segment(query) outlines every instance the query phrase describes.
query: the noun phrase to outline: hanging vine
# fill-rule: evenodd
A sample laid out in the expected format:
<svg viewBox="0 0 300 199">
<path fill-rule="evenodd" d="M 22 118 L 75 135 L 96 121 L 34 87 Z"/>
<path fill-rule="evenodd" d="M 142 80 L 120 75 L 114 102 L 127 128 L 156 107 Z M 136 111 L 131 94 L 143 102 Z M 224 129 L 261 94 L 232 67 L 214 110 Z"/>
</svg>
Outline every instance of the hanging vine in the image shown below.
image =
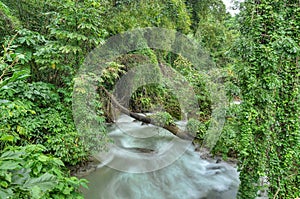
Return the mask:
<svg viewBox="0 0 300 199">
<path fill-rule="evenodd" d="M 236 64 L 236 68 L 239 78 L 239 83 L 242 93 L 242 99 L 241 110 L 238 115 L 241 133 L 237 134 L 238 146 L 240 175 L 241 181 L 239 198 L 255 198 L 258 190 L 264 188 L 258 184 L 261 178 L 267 177 L 269 194 L 269 198 L 296 198 L 300 196 L 300 180 L 299 176 L 300 158 L 300 100 L 299 90 L 300 86 L 299 82 L 300 28 L 300 7 L 299 2 L 289 0 L 285 1 L 255 0 L 247 0 L 244 4 L 240 17 L 240 31 L 241 35 L 236 51 L 240 59 Z"/>
</svg>

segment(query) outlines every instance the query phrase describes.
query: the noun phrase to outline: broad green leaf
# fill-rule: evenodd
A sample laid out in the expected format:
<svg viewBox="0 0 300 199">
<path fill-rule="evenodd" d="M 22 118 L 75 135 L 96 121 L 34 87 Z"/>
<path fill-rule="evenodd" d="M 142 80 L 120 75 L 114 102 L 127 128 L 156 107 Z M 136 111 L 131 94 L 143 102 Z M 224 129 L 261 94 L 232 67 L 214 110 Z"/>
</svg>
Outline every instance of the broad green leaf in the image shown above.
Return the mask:
<svg viewBox="0 0 300 199">
<path fill-rule="evenodd" d="M 45 155 L 44 156 L 43 154 L 39 156 L 38 159 L 39 161 L 44 162 L 48 161 L 49 159 L 49 157 Z"/>
<path fill-rule="evenodd" d="M 8 100 L 0 100 L 0 104 L 5 104 L 11 102 Z M 0 87 L 1 87 L 1 86 L 0 85 Z"/>
<path fill-rule="evenodd" d="M 27 70 L 22 70 L 14 72 L 13 76 L 9 79 L 9 82 L 13 82 L 17 80 L 22 80 L 27 78 L 30 77 L 29 71 Z"/>
<path fill-rule="evenodd" d="M 24 152 L 17 152 L 11 151 L 7 151 L 3 153 L 0 158 L 4 160 L 13 159 L 19 158 L 20 156 L 24 154 Z"/>
<path fill-rule="evenodd" d="M 34 186 L 38 186 L 43 192 L 50 190 L 55 187 L 58 182 L 55 176 L 51 174 L 47 173 L 46 173 L 41 176 L 37 178 L 28 179 L 24 184 L 23 187 L 30 189 L 34 187 Z"/>
<path fill-rule="evenodd" d="M 53 160 L 56 164 L 60 166 L 64 166 L 64 164 L 60 159 L 56 158 L 53 159 Z"/>
<path fill-rule="evenodd" d="M 30 177 L 30 175 L 31 169 L 22 169 L 13 174 L 13 175 L 11 179 L 11 183 L 15 185 L 23 185 L 27 179 L 28 180 Z"/>
<path fill-rule="evenodd" d="M 33 186 L 30 191 L 31 195 L 33 199 L 37 199 L 41 197 L 43 193 L 40 187 L 36 185 L 37 186 Z"/>
<path fill-rule="evenodd" d="M 20 168 L 20 166 L 19 162 L 7 161 L 1 162 L 0 160 L 0 169 L 3 170 L 13 170 L 19 168 Z"/>
<path fill-rule="evenodd" d="M 0 184 L 1 187 L 7 188 L 9 184 L 7 184 L 9 183 L 5 181 L 1 181 Z"/>
<path fill-rule="evenodd" d="M 0 138 L 1 141 L 5 141 L 12 142 L 14 140 L 14 136 L 10 135 L 5 135 Z"/>
<path fill-rule="evenodd" d="M 3 198 L 4 199 L 9 198 L 13 196 L 13 190 L 12 192 L 11 188 L 7 189 L 2 189 L 0 186 L 0 198 L 2 199 Z"/>
</svg>

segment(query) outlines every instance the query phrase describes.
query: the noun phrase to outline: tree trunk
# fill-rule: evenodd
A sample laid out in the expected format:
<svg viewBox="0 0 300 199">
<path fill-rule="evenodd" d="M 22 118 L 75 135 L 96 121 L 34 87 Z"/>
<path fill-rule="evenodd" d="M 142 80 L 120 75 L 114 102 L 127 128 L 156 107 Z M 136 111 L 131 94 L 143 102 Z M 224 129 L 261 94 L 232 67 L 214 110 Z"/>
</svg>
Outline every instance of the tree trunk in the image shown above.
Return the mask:
<svg viewBox="0 0 300 199">
<path fill-rule="evenodd" d="M 111 94 L 103 87 L 101 87 L 101 88 L 111 100 L 111 103 L 121 112 L 137 120 L 147 124 L 151 124 L 157 126 L 158 126 L 167 130 L 178 137 L 185 140 L 192 140 L 195 138 L 189 132 L 181 130 L 179 127 L 174 124 L 168 125 L 159 125 L 149 118 L 138 114 L 133 112 L 132 112 L 120 104 L 115 97 Z"/>
</svg>

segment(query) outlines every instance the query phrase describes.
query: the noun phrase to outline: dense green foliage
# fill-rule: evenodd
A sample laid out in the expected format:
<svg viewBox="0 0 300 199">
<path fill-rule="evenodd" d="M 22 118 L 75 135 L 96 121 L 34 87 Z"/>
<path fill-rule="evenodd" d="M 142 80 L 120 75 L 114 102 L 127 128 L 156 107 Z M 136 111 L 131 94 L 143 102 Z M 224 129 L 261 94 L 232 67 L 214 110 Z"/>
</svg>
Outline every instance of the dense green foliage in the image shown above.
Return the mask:
<svg viewBox="0 0 300 199">
<path fill-rule="evenodd" d="M 1 181 L 0 186 L 0 198 L 11 198 L 15 199 L 20 198 L 24 199 L 51 198 L 84 198 L 77 192 L 80 186 L 86 186 L 86 180 L 79 180 L 74 177 L 68 177 L 67 172 L 62 161 L 53 157 L 44 155 L 43 152 L 47 149 L 40 145 L 27 145 L 24 147 L 8 147 L 3 151 L 1 152 L 0 161 L 0 177 Z"/>
<path fill-rule="evenodd" d="M 153 0 L 150 4 L 148 0 L 135 1 L 127 0 L 129 1 L 116 1 L 112 7 L 108 11 L 108 17 L 110 18 L 107 22 L 107 30 L 112 34 L 116 34 L 128 30 L 135 28 L 146 27 L 161 27 L 178 30 L 184 33 L 189 33 L 191 20 L 184 0 L 165 0 L 167 1 Z"/>
<path fill-rule="evenodd" d="M 72 116 L 70 108 L 64 100 L 68 100 L 66 97 L 62 100 L 63 90 L 57 89 L 51 84 L 43 82 L 29 82 L 25 81 L 30 77 L 30 71 L 26 64 L 26 55 L 14 52 L 13 46 L 10 45 L 5 47 L 3 56 L 0 63 L 3 70 L 0 87 L 0 99 L 2 99 L 0 106 L 0 113 L 1 123 L 0 121 L 1 136 L 9 137 L 13 137 L 12 144 L 18 146 L 22 146 L 30 144 L 42 144 L 47 147 L 48 151 L 60 158 L 66 163 L 73 165 L 85 159 L 86 153 L 82 150 L 83 146 L 79 140 L 79 136 L 72 121 Z M 1 144 L 1 150 L 6 145 Z"/>
<path fill-rule="evenodd" d="M 61 159 L 67 163 L 74 164 L 86 155 L 82 154 L 82 150 L 73 150 L 77 147 L 65 147 L 69 144 L 70 146 L 74 145 L 74 139 L 79 139 L 78 133 L 75 136 L 70 133 L 67 140 L 65 131 L 70 131 L 70 128 L 63 123 L 59 114 L 61 109 L 54 109 L 49 111 L 49 103 L 59 99 L 51 90 L 51 86 L 41 82 L 29 83 L 25 83 L 26 79 L 30 76 L 29 70 L 19 65 L 24 60 L 25 55 L 13 52 L 9 42 L 8 47 L 4 48 L 3 55 L 0 60 L 0 65 L 2 72 L 0 78 L 0 89 L 1 93 L 0 108 L 0 151 L 0 198 L 82 198 L 78 191 L 80 186 L 86 186 L 86 181 L 69 176 Z M 50 152 L 60 159 L 46 155 Z M 57 136 L 63 132 L 63 138 Z M 50 111 L 58 111 L 52 114 Z M 57 141 L 57 143 L 52 142 Z"/>
<path fill-rule="evenodd" d="M 93 118 L 81 117 L 84 111 L 72 114 L 72 91 L 87 92 L 79 86 L 85 81 L 75 76 L 88 53 L 111 36 L 136 28 L 151 27 L 160 27 L 172 29 L 185 34 L 200 44 L 208 53 L 220 72 L 218 82 L 224 84 L 230 100 L 242 100 L 241 105 L 231 104 L 227 109 L 225 125 L 220 138 L 212 152 L 238 158 L 241 180 L 239 198 L 254 198 L 262 187 L 258 186 L 260 177 L 267 177 L 270 198 L 299 198 L 300 136 L 299 112 L 300 105 L 299 82 L 300 4 L 295 1 L 246 0 L 240 7 L 241 13 L 234 17 L 226 13 L 225 6 L 221 0 L 143 0 L 139 1 L 129 0 L 84 0 L 0 0 L 0 7 L 0 107 L 0 197 L 21 198 L 81 198 L 77 188 L 86 181 L 70 177 L 65 166 L 76 165 L 86 161 L 93 151 L 103 150 L 108 142 L 105 123 L 114 121 L 111 111 L 110 100 L 103 90 L 98 89 L 93 102 L 97 115 Z M 201 73 L 186 57 L 166 51 L 149 48 L 146 43 L 142 43 L 144 48 L 123 55 L 110 62 L 97 81 L 98 86 L 112 92 L 120 79 L 131 71 L 144 64 L 164 64 L 179 73 L 182 78 L 172 80 L 179 85 L 184 78 L 194 90 L 199 109 L 184 113 L 173 88 L 156 83 L 139 86 L 130 97 L 128 107 L 132 112 L 155 112 L 151 117 L 159 124 L 167 125 L 181 119 L 189 119 L 187 129 L 196 135 L 196 140 L 201 143 L 205 140 L 207 129 L 211 123 L 213 96 L 205 74 Z M 96 128 L 89 127 L 90 123 L 95 124 Z"/>
<path fill-rule="evenodd" d="M 240 124 L 240 133 L 236 135 L 239 140 L 237 144 L 237 149 L 239 153 L 241 175 L 242 183 L 240 188 L 242 193 L 243 198 L 253 198 L 258 188 L 251 185 L 258 182 L 259 177 L 267 176 L 269 184 L 269 194 L 271 198 L 295 198 L 300 196 L 300 188 L 299 168 L 300 164 L 300 125 L 299 121 L 300 115 L 299 75 L 300 35 L 300 2 L 292 1 L 246 1 L 243 8 L 240 18 L 240 23 L 244 25 L 240 27 L 241 35 L 236 49 L 240 59 L 238 60 L 237 69 L 239 79 L 238 84 L 241 89 L 243 103 L 241 105 L 241 109 L 238 115 Z"/>
</svg>

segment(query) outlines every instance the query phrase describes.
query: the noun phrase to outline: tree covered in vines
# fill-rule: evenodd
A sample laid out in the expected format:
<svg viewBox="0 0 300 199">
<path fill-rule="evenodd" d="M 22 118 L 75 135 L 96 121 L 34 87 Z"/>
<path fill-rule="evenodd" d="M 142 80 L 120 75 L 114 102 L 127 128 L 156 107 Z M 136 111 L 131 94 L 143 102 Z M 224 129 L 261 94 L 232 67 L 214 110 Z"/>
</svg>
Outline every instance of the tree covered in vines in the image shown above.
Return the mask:
<svg viewBox="0 0 300 199">
<path fill-rule="evenodd" d="M 300 67 L 299 63 L 300 51 L 300 2 L 292 0 L 279 1 L 263 0 L 248 0 L 244 2 L 239 18 L 241 35 L 236 50 L 239 60 L 236 64 L 238 79 L 238 83 L 241 89 L 242 101 L 241 108 L 238 116 L 240 131 L 237 135 L 237 146 L 239 157 L 239 164 L 241 184 L 239 198 L 255 198 L 258 190 L 262 188 L 259 183 L 260 177 L 267 177 L 269 194 L 269 198 L 296 198 L 300 196 L 300 176 L 299 172 L 300 162 L 300 96 L 299 92 L 300 86 L 299 81 Z"/>
</svg>

